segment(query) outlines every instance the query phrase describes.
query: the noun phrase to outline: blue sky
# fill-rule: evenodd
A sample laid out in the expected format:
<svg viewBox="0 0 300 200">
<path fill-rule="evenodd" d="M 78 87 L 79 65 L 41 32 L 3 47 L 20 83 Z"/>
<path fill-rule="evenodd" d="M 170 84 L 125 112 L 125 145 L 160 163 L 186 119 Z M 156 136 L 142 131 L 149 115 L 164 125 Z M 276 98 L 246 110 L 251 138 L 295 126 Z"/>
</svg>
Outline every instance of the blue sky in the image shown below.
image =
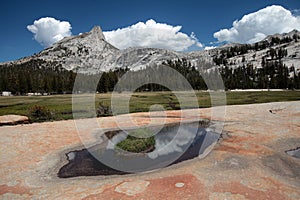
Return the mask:
<svg viewBox="0 0 300 200">
<path fill-rule="evenodd" d="M 45 17 L 52 17 L 58 20 L 69 22 L 72 28 L 71 31 L 73 35 L 88 31 L 95 25 L 100 25 L 103 31 L 110 31 L 131 26 L 140 22 L 144 23 L 151 18 L 157 23 L 166 24 L 172 26 L 183 26 L 179 31 L 189 36 L 193 32 L 203 47 L 218 45 L 220 43 L 210 43 L 220 40 L 229 41 L 231 36 L 220 32 L 219 38 L 215 38 L 213 34 L 223 29 L 231 29 L 235 20 L 239 20 L 246 14 L 252 13 L 271 5 L 280 5 L 292 12 L 294 16 L 299 16 L 300 0 L 253 0 L 249 1 L 243 0 L 212 0 L 208 1 L 192 0 L 179 1 L 169 0 L 131 0 L 127 1 L 117 0 L 109 0 L 59 1 L 38 1 L 30 0 L 26 1 L 8 0 L 1 0 L 0 7 L 0 23 L 2 26 L 0 33 L 1 42 L 0 51 L 0 62 L 14 60 L 37 53 L 45 48 L 35 40 L 33 33 L 28 30 L 27 26 L 33 24 L 35 20 Z M 194 50 L 201 49 L 194 45 L 188 48 L 188 50 Z M 252 41 L 249 37 L 247 41 Z M 234 38 L 231 42 L 235 42 Z"/>
</svg>

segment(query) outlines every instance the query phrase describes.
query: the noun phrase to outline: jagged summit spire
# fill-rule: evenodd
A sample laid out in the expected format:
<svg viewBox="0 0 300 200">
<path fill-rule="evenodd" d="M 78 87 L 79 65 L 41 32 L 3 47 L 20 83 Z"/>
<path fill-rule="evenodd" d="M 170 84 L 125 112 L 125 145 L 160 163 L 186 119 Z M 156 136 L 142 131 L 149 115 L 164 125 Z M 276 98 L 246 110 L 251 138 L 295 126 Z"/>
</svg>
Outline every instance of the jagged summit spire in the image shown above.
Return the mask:
<svg viewBox="0 0 300 200">
<path fill-rule="evenodd" d="M 94 26 L 90 32 L 93 34 L 97 34 L 100 39 L 104 39 L 105 41 L 105 37 L 102 31 L 101 27 L 96 25 L 97 26 Z"/>
</svg>

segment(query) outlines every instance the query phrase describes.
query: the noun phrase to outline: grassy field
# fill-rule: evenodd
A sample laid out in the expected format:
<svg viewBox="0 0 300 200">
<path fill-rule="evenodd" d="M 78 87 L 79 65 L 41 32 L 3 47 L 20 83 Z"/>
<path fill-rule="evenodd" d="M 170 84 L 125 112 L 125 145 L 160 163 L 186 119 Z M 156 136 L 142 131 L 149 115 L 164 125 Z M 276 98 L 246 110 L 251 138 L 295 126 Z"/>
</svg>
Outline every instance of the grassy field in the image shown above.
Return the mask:
<svg viewBox="0 0 300 200">
<path fill-rule="evenodd" d="M 56 95 L 52 96 L 12 96 L 8 97 L 0 96 L 0 115 L 13 114 L 24 115 L 28 116 L 30 108 L 36 105 L 43 106 L 49 109 L 53 115 L 52 121 L 53 120 L 71 119 L 73 117 L 72 112 L 72 95 Z M 226 92 L 227 105 L 246 104 L 260 103 L 284 101 L 291 101 L 300 100 L 300 91 L 267 91 L 265 92 Z M 163 106 L 166 110 L 180 109 L 176 96 L 171 92 L 142 92 L 140 93 L 134 93 L 130 99 L 130 112 L 137 112 L 148 111 L 151 105 L 157 104 Z M 210 95 L 208 92 L 196 92 L 200 108 L 211 107 Z M 107 94 L 97 94 L 96 96 L 95 107 L 97 108 L 100 103 L 110 106 L 111 93 Z M 189 98 L 191 98 L 190 94 L 186 93 L 185 99 L 188 103 L 182 107 L 189 108 L 194 106 L 189 106 Z M 121 93 L 117 98 L 118 100 L 122 101 L 123 97 Z M 84 99 L 85 95 L 76 96 Z M 121 111 L 117 114 L 120 114 L 124 111 Z"/>
</svg>

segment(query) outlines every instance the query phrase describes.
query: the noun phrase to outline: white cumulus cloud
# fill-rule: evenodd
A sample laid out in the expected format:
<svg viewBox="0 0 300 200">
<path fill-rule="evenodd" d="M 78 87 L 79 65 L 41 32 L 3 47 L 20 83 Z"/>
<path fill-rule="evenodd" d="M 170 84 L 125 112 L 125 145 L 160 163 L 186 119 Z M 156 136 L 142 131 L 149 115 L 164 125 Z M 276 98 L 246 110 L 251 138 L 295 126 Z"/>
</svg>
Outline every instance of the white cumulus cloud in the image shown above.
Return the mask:
<svg viewBox="0 0 300 200">
<path fill-rule="evenodd" d="M 42 46 L 47 47 L 60 40 L 67 36 L 68 36 L 72 35 L 71 30 L 72 28 L 69 22 L 65 21 L 61 21 L 51 17 L 45 17 L 34 21 L 33 25 L 28 25 L 27 28 L 30 31 L 34 34 L 34 39 L 42 45 Z"/>
<path fill-rule="evenodd" d="M 292 14 L 292 12 L 282 7 L 283 6 L 274 5 L 261 9 L 256 12 L 245 15 L 239 20 L 233 21 L 233 26 L 229 29 L 222 29 L 219 31 L 214 33 L 214 37 L 218 39 L 218 41 L 222 42 L 226 41 L 230 42 L 247 43 L 253 43 L 259 41 L 263 39 L 268 35 L 279 33 L 284 33 L 292 31 L 294 29 L 300 30 L 300 16 L 296 16 Z"/>
<path fill-rule="evenodd" d="M 217 46 L 207 46 L 203 49 L 206 50 L 211 50 L 217 48 Z"/>
<path fill-rule="evenodd" d="M 174 26 L 163 23 L 158 23 L 152 19 L 145 22 L 139 22 L 131 26 L 115 30 L 104 32 L 107 41 L 118 48 L 123 49 L 130 47 L 148 47 L 161 48 L 173 50 L 178 51 L 182 51 L 187 50 L 190 46 L 195 45 L 202 48 L 202 44 L 199 42 L 194 33 L 189 36 L 187 34 L 180 32 L 182 26 Z"/>
</svg>

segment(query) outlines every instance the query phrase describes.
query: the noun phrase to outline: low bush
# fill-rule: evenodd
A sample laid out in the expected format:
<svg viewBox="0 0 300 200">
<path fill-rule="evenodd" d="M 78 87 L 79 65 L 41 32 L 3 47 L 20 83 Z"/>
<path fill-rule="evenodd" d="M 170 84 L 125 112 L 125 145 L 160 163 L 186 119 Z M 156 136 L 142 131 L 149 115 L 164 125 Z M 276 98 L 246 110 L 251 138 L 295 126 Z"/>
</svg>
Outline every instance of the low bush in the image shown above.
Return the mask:
<svg viewBox="0 0 300 200">
<path fill-rule="evenodd" d="M 100 102 L 98 107 L 96 111 L 97 117 L 110 116 L 112 115 L 112 113 L 111 109 L 109 105 L 105 104 L 102 102 Z"/>
<path fill-rule="evenodd" d="M 53 114 L 47 107 L 39 105 L 35 105 L 31 107 L 30 106 L 28 113 L 29 111 L 29 118 L 31 122 L 37 122 L 48 121 L 53 119 Z"/>
</svg>

